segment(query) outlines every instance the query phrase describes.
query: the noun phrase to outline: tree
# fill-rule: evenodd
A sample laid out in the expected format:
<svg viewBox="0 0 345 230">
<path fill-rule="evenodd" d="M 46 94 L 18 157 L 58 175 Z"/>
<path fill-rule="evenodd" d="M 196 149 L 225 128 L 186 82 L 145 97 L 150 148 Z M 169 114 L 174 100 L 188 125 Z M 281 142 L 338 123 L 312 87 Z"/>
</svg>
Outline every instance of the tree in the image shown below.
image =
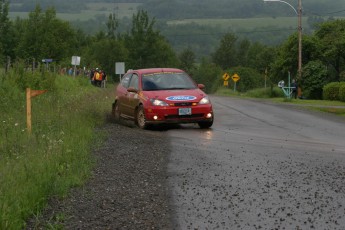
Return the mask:
<svg viewBox="0 0 345 230">
<path fill-rule="evenodd" d="M 250 57 L 248 55 L 249 50 L 251 46 L 250 40 L 244 39 L 239 42 L 239 45 L 237 49 L 237 61 L 239 66 L 247 66 L 248 64 L 248 60 Z"/>
<path fill-rule="evenodd" d="M 113 38 L 115 38 L 116 34 L 116 30 L 118 27 L 119 23 L 117 19 L 116 20 L 116 15 L 113 13 L 112 12 L 109 16 L 108 20 L 106 24 L 108 29 L 108 37 Z"/>
<path fill-rule="evenodd" d="M 254 69 L 246 67 L 240 67 L 242 66 L 239 67 L 231 68 L 228 72 L 232 74 L 236 73 L 240 76 L 240 80 L 236 83 L 236 87 L 238 91 L 243 92 L 253 89 L 263 87 L 264 83 L 264 80 L 263 75 Z"/>
<path fill-rule="evenodd" d="M 181 52 L 179 56 L 180 64 L 180 68 L 183 69 L 189 73 L 191 73 L 195 67 L 195 55 L 191 48 L 186 48 L 185 50 Z"/>
<path fill-rule="evenodd" d="M 89 47 L 85 53 L 85 62 L 90 64 L 94 68 L 98 67 L 105 71 L 109 78 L 114 72 L 115 65 L 114 67 L 115 62 L 121 62 L 127 60 L 128 55 L 128 51 L 122 41 L 114 40 L 116 39 L 105 38 L 105 39 L 92 43 Z"/>
<path fill-rule="evenodd" d="M 12 25 L 8 17 L 9 6 L 9 2 L 6 0 L 0 0 L 0 63 L 2 63 L 6 57 L 9 57 L 14 58 L 13 49 L 14 45 L 13 44 L 13 36 Z"/>
<path fill-rule="evenodd" d="M 228 34 L 224 35 L 222 39 L 221 38 L 220 46 L 218 47 L 213 55 L 213 61 L 222 68 L 225 69 L 238 65 L 237 54 L 236 46 L 237 38 L 233 33 L 226 33 Z"/>
<path fill-rule="evenodd" d="M 271 71 L 273 79 L 277 82 L 280 80 L 287 78 L 289 71 L 292 77 L 297 76 L 298 64 L 298 39 L 297 32 L 288 38 L 288 40 L 279 47 L 278 50 L 277 56 L 274 62 L 271 66 L 272 71 Z M 313 36 L 303 35 L 303 43 L 302 62 L 305 66 L 308 62 L 319 59 L 321 55 L 320 53 L 319 42 L 317 38 Z"/>
<path fill-rule="evenodd" d="M 315 36 L 320 39 L 321 49 L 323 60 L 329 66 L 333 67 L 335 70 L 337 75 L 335 80 L 339 80 L 340 73 L 345 70 L 345 20 L 336 20 L 332 21 L 328 21 L 320 25 L 319 29 L 316 31 Z"/>
<path fill-rule="evenodd" d="M 267 70 L 265 69 L 270 69 L 271 62 L 272 64 L 276 58 L 277 54 L 276 55 L 277 51 L 276 48 L 263 45 L 259 43 L 253 43 L 250 47 L 248 51 L 248 61 L 246 66 L 255 69 L 259 72 L 263 73 Z"/>
<path fill-rule="evenodd" d="M 24 59 L 31 59 L 40 60 L 46 58 L 50 58 L 59 61 L 74 54 L 75 50 L 78 46 L 78 42 L 76 38 L 75 32 L 70 26 L 68 22 L 62 21 L 56 18 L 56 13 L 54 8 L 47 9 L 44 14 L 38 4 L 36 8 L 37 9 L 29 14 L 29 18 L 17 21 L 17 34 L 19 37 L 18 45 L 16 51 L 17 57 Z"/>
<path fill-rule="evenodd" d="M 177 59 L 175 54 L 171 47 L 164 37 L 159 34 L 154 28 L 155 19 L 150 19 L 148 15 L 145 11 L 141 10 L 135 15 L 133 15 L 131 32 L 124 37 L 126 46 L 129 51 L 129 68 L 145 68 L 161 66 L 177 66 Z"/>
<path fill-rule="evenodd" d="M 204 57 L 201 61 L 199 68 L 198 68 L 193 71 L 192 71 L 191 75 L 196 82 L 199 83 L 203 84 L 206 86 L 205 90 L 207 93 L 211 93 L 216 91 L 219 86 L 223 83 L 222 77 L 223 73 L 222 69 L 217 65 L 211 62 L 205 58 Z"/>
</svg>

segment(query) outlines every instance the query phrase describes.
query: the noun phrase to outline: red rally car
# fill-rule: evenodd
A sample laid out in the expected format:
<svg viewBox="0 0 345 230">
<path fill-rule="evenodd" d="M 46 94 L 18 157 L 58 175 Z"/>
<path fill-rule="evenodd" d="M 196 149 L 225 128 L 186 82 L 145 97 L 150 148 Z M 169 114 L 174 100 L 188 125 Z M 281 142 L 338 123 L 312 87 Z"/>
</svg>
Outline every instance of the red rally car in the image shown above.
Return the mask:
<svg viewBox="0 0 345 230">
<path fill-rule="evenodd" d="M 149 69 L 130 70 L 124 75 L 116 89 L 116 95 L 115 100 L 112 106 L 112 114 L 116 120 L 121 118 L 134 120 L 140 128 L 145 129 L 154 124 L 167 123 L 197 123 L 202 128 L 208 128 L 212 126 L 214 118 L 212 106 L 209 98 L 206 93 L 202 91 L 204 85 L 195 83 L 191 77 L 187 73 L 182 70 L 173 68 L 153 68 Z"/>
</svg>

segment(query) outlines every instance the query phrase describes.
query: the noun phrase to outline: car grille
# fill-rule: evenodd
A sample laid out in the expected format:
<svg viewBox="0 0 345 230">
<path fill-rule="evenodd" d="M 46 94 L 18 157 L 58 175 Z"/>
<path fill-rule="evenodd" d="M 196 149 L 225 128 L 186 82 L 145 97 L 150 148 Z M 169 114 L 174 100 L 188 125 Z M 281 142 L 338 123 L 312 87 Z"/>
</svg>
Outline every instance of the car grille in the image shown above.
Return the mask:
<svg viewBox="0 0 345 230">
<path fill-rule="evenodd" d="M 174 103 L 174 106 L 192 106 L 193 103 L 191 102 L 181 102 L 177 103 Z"/>
<path fill-rule="evenodd" d="M 203 118 L 204 114 L 193 114 L 191 115 L 182 115 L 184 116 L 176 115 L 171 115 L 165 116 L 165 119 L 169 120 L 170 119 L 184 119 L 188 118 L 186 119 L 191 118 Z"/>
</svg>

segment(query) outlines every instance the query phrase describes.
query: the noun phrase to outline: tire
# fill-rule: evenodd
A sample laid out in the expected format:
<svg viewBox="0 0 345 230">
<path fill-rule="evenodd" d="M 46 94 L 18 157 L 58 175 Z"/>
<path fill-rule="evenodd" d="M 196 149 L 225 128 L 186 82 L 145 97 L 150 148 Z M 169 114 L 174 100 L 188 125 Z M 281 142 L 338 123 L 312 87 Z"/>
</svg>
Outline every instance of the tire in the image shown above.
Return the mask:
<svg viewBox="0 0 345 230">
<path fill-rule="evenodd" d="M 117 121 L 119 121 L 121 116 L 120 116 L 121 114 L 119 108 L 118 103 L 119 102 L 115 101 L 112 106 L 112 114 L 113 118 Z"/>
<path fill-rule="evenodd" d="M 140 105 L 137 110 L 136 117 L 136 122 L 137 126 L 141 129 L 148 129 L 149 125 L 147 124 L 146 119 L 144 108 L 142 105 Z"/>
<path fill-rule="evenodd" d="M 206 121 L 198 122 L 199 127 L 202 129 L 206 129 L 210 128 L 213 124 L 213 119 L 210 121 Z"/>
</svg>

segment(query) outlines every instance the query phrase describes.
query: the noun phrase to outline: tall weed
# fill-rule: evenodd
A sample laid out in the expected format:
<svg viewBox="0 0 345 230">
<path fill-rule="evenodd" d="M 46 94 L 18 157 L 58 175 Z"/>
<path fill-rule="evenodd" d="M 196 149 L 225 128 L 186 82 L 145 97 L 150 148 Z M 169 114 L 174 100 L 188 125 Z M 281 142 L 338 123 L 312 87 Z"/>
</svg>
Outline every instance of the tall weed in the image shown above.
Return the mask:
<svg viewBox="0 0 345 230">
<path fill-rule="evenodd" d="M 0 229 L 21 229 L 25 227 L 25 220 L 42 209 L 50 196 L 65 196 L 71 187 L 81 185 L 88 177 L 93 164 L 93 160 L 90 153 L 92 146 L 101 139 L 100 135 L 95 135 L 95 128 L 103 123 L 111 105 L 111 88 L 102 89 L 91 86 L 86 78 L 74 78 L 47 73 L 22 71 L 17 69 L 5 75 L 0 75 L 0 192 Z M 48 93 L 32 98 L 32 131 L 31 136 L 26 128 L 26 120 L 25 87 L 36 89 L 48 89 Z"/>
</svg>

